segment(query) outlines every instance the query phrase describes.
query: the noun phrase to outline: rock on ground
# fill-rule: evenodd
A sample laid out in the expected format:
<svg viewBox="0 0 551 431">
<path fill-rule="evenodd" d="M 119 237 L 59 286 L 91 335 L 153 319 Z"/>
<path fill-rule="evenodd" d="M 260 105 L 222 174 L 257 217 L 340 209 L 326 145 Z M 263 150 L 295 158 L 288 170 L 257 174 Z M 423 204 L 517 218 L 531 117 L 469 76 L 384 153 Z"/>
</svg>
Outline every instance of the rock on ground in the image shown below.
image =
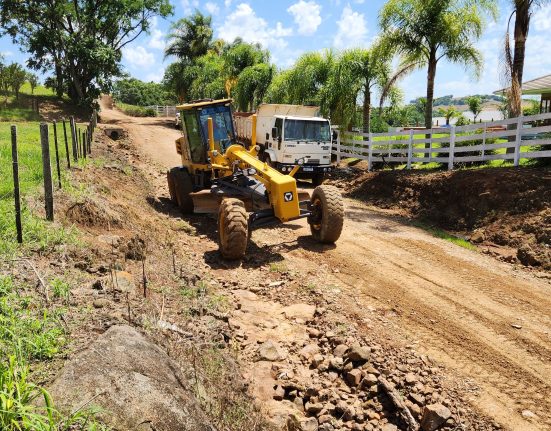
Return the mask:
<svg viewBox="0 0 551 431">
<path fill-rule="evenodd" d="M 448 419 L 452 415 L 449 409 L 441 404 L 438 403 L 425 406 L 420 426 L 423 431 L 434 431 Z"/>
<path fill-rule="evenodd" d="M 116 429 L 136 429 L 142 424 L 147 423 L 157 431 L 209 431 L 214 430 L 201 410 L 177 365 L 157 346 L 146 340 L 144 336 L 129 326 L 123 325 L 112 327 L 98 338 L 88 349 L 79 353 L 67 363 L 49 390 L 58 408 L 65 413 L 73 412 L 86 403 L 98 406 L 104 410 L 99 417 L 102 421 Z"/>
</svg>

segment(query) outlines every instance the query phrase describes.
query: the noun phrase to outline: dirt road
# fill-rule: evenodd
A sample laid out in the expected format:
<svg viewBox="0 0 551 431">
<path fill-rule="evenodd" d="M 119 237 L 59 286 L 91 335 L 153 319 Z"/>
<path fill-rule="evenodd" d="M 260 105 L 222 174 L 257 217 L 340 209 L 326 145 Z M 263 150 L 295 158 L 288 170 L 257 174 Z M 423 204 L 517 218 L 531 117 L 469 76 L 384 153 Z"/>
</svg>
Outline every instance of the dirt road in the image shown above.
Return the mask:
<svg viewBox="0 0 551 431">
<path fill-rule="evenodd" d="M 345 229 L 336 247 L 321 247 L 310 240 L 308 228 L 304 222 L 277 229 L 255 231 L 252 240 L 256 245 L 277 251 L 290 267 L 313 274 L 323 265 L 331 270 L 325 281 L 327 286 L 338 286 L 344 314 L 355 319 L 359 330 L 375 327 L 384 332 L 383 337 L 414 345 L 417 349 L 442 363 L 453 376 L 464 382 L 465 388 L 473 388 L 472 405 L 508 430 L 551 429 L 551 284 L 548 279 L 536 278 L 529 273 L 476 252 L 470 251 L 434 237 L 422 230 L 410 226 L 390 214 L 364 206 L 356 201 L 347 200 Z M 131 118 L 111 109 L 103 103 L 102 120 L 117 123 L 128 130 L 133 140 L 145 155 L 162 167 L 174 165 L 175 156 L 173 142 L 180 134 L 166 120 Z M 382 316 L 385 325 L 379 323 Z"/>
</svg>

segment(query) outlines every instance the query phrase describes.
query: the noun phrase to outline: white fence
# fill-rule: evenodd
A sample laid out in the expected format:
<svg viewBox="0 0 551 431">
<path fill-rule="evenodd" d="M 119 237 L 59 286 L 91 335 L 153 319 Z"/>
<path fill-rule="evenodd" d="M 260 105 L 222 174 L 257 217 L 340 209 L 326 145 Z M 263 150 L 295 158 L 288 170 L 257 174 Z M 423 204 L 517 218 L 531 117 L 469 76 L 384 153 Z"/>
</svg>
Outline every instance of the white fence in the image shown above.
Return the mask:
<svg viewBox="0 0 551 431">
<path fill-rule="evenodd" d="M 551 157 L 551 113 L 455 127 L 435 128 L 428 130 L 414 130 L 392 133 L 352 133 L 344 132 L 333 146 L 333 152 L 339 161 L 343 158 L 356 158 L 368 161 L 370 171 L 374 162 L 387 162 L 406 163 L 409 170 L 414 162 L 426 163 L 435 162 L 447 164 L 450 170 L 457 164 L 469 162 L 483 162 L 493 160 L 512 160 L 517 167 L 521 159 L 529 159 Z M 506 152 L 510 147 L 515 152 Z"/>
<path fill-rule="evenodd" d="M 148 106 L 145 108 L 155 110 L 157 114 L 157 116 L 162 117 L 174 117 L 176 114 L 176 106 L 164 106 L 154 105 L 152 106 Z"/>
</svg>

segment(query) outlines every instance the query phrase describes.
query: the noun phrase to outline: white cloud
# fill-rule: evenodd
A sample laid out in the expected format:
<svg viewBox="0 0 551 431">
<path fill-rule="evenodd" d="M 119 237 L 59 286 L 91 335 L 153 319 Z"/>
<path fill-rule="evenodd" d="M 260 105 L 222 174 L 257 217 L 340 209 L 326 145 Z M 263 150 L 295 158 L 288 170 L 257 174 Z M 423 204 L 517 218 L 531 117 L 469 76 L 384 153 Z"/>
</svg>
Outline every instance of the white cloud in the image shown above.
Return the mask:
<svg viewBox="0 0 551 431">
<path fill-rule="evenodd" d="M 219 10 L 219 8 L 217 4 L 212 2 L 208 2 L 205 4 L 205 8 L 209 14 L 214 15 L 218 14 Z"/>
<path fill-rule="evenodd" d="M 232 0 L 225 0 L 224 3 L 225 7 L 227 8 L 231 6 Z"/>
<path fill-rule="evenodd" d="M 146 76 L 145 81 L 148 82 L 153 82 L 160 83 L 162 80 L 163 79 L 165 70 L 163 69 L 162 69 L 157 72 L 151 73 L 150 73 Z"/>
<path fill-rule="evenodd" d="M 366 21 L 363 14 L 353 11 L 349 3 L 348 5 L 344 7 L 341 17 L 337 24 L 338 29 L 333 42 L 334 46 L 339 49 L 348 48 L 354 46 L 359 46 L 365 43 L 365 39 L 368 32 Z"/>
<path fill-rule="evenodd" d="M 123 58 L 131 65 L 137 67 L 145 68 L 149 68 L 156 63 L 155 56 L 145 48 L 141 45 L 133 46 L 129 45 L 123 49 Z"/>
<path fill-rule="evenodd" d="M 284 38 L 292 35 L 292 30 L 284 27 L 279 21 L 274 28 L 270 28 L 265 20 L 257 16 L 255 11 L 247 3 L 242 3 L 237 6 L 235 10 L 227 16 L 225 21 L 218 29 L 219 37 L 228 41 L 233 41 L 236 37 L 240 37 L 247 42 L 260 43 L 265 47 L 269 48 L 282 49 L 288 44 Z"/>
<path fill-rule="evenodd" d="M 537 9 L 532 18 L 533 28 L 537 31 L 546 31 L 551 29 L 551 4 L 548 4 L 538 9 Z"/>
<path fill-rule="evenodd" d="M 293 15 L 294 21 L 298 26 L 298 33 L 304 35 L 309 35 L 314 34 L 322 21 L 320 14 L 321 10 L 321 6 L 314 1 L 308 1 L 300 0 L 299 2 L 294 4 L 287 9 L 287 12 Z"/>
<path fill-rule="evenodd" d="M 181 4 L 185 14 L 188 15 L 192 14 L 194 10 L 195 9 L 199 7 L 199 0 L 181 0 Z"/>
<path fill-rule="evenodd" d="M 151 36 L 148 43 L 148 47 L 154 49 L 158 49 L 163 50 L 165 47 L 165 35 L 162 31 L 158 29 L 157 25 L 158 25 L 157 17 L 153 17 L 150 24 L 151 28 L 150 30 Z"/>
<path fill-rule="evenodd" d="M 8 50 L 9 51 L 0 51 L 0 57 L 8 57 L 13 56 L 13 52 Z"/>
</svg>

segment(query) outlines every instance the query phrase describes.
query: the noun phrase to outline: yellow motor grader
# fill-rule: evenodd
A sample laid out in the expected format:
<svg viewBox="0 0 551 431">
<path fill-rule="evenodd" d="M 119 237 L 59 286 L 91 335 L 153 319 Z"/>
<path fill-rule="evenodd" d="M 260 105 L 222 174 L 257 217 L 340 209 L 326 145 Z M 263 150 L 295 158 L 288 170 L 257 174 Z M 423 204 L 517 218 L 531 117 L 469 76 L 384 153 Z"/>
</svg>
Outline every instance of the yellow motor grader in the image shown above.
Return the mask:
<svg viewBox="0 0 551 431">
<path fill-rule="evenodd" d="M 282 174 L 257 158 L 259 148 L 256 144 L 256 117 L 252 122 L 252 141 L 249 149 L 237 143 L 230 99 L 217 100 L 202 100 L 178 106 L 184 135 L 176 141 L 176 151 L 181 157 L 181 164 L 167 172 L 167 178 L 171 200 L 178 205 L 184 214 L 194 213 L 194 204 L 192 194 L 207 189 L 220 198 L 218 217 L 219 245 L 222 256 L 227 259 L 241 259 L 245 254 L 250 232 L 254 228 L 306 218 L 310 226 L 313 237 L 323 243 L 335 243 L 341 234 L 344 216 L 344 208 L 341 195 L 335 187 L 322 185 L 315 188 L 310 199 L 300 203 L 295 175 L 303 161 L 297 159 L 295 168 L 288 174 Z"/>
</svg>

